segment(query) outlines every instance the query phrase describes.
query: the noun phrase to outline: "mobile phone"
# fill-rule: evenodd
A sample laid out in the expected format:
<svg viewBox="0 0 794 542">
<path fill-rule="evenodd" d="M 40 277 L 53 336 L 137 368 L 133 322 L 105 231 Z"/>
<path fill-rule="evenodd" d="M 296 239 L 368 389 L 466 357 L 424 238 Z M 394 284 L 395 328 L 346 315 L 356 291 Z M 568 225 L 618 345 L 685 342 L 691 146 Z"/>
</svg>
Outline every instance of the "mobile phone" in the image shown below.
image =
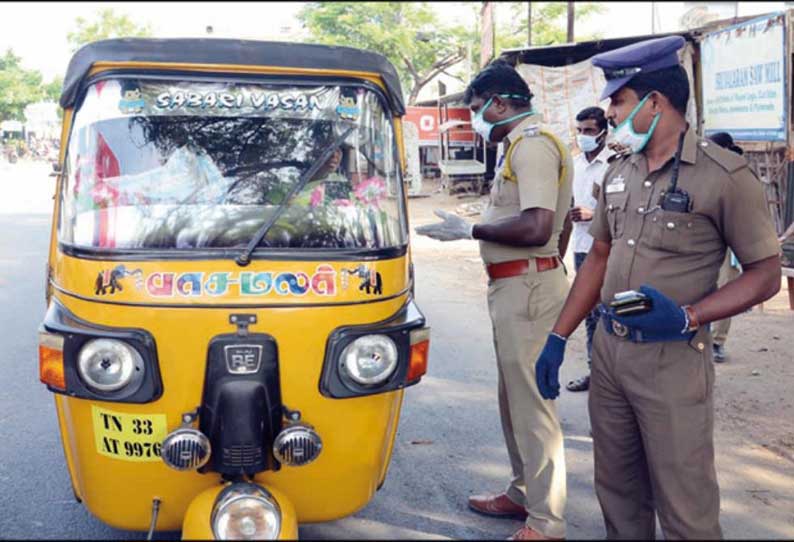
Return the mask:
<svg viewBox="0 0 794 542">
<path fill-rule="evenodd" d="M 640 292 L 633 290 L 615 293 L 613 300 L 609 304 L 616 315 L 632 315 L 641 314 L 652 309 L 652 300 L 648 297 Z"/>
</svg>

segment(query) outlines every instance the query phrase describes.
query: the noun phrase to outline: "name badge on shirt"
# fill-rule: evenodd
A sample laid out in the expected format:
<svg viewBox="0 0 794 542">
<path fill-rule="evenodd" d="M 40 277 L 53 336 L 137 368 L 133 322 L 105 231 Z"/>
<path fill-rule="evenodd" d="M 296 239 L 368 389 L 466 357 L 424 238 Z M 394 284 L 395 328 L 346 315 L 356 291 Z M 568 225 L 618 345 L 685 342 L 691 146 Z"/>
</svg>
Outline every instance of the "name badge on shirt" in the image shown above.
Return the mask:
<svg viewBox="0 0 794 542">
<path fill-rule="evenodd" d="M 621 174 L 616 177 L 614 177 L 606 187 L 606 193 L 609 194 L 613 193 L 617 193 L 625 191 L 625 180 Z"/>
</svg>

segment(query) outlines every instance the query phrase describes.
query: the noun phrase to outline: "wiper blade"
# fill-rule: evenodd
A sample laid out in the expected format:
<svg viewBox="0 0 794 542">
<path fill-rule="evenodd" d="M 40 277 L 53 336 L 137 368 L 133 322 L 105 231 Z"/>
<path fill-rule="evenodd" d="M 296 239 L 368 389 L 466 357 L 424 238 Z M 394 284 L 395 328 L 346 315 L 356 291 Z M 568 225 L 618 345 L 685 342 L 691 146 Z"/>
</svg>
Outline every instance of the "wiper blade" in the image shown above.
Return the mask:
<svg viewBox="0 0 794 542">
<path fill-rule="evenodd" d="M 250 263 L 252 253 L 267 234 L 271 228 L 287 208 L 293 197 L 302 190 L 306 184 L 325 163 L 353 130 L 356 126 L 350 126 L 335 140 L 326 148 L 317 160 L 312 165 L 301 177 L 285 198 L 283 202 L 268 221 L 260 227 L 245 249 L 235 260 L 238 265 L 245 266 Z"/>
</svg>

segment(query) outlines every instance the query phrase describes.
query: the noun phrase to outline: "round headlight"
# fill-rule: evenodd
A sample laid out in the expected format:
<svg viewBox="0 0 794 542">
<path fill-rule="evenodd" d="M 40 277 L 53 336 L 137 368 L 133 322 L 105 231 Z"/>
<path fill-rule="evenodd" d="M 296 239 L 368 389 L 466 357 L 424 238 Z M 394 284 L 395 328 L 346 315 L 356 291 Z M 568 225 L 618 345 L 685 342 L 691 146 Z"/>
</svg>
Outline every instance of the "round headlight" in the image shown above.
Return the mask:
<svg viewBox="0 0 794 542">
<path fill-rule="evenodd" d="M 112 392 L 122 389 L 134 380 L 139 380 L 143 377 L 144 364 L 141 356 L 136 349 L 124 342 L 112 339 L 95 339 L 88 342 L 81 348 L 78 358 L 78 369 L 80 377 L 91 389 L 101 392 Z"/>
<path fill-rule="evenodd" d="M 363 385 L 374 385 L 383 383 L 391 376 L 397 366 L 398 356 L 397 348 L 393 340 L 385 335 L 366 335 L 355 340 L 344 349 L 340 358 L 340 369 L 356 382 Z"/>
<path fill-rule="evenodd" d="M 265 489 L 252 484 L 238 483 L 227 487 L 218 497 L 212 517 L 212 523 L 213 533 L 216 539 L 227 540 L 276 539 L 280 533 L 281 513 L 277 503 Z"/>
</svg>

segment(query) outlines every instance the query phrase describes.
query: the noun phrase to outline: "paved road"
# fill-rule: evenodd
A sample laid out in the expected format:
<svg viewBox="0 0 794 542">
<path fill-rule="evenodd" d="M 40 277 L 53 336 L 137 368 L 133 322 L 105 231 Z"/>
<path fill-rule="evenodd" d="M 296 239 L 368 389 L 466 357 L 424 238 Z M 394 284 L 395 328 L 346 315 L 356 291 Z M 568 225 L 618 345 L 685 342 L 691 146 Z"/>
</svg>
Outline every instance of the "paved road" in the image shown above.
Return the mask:
<svg viewBox="0 0 794 542">
<path fill-rule="evenodd" d="M 420 385 L 407 390 L 391 467 L 385 485 L 370 504 L 352 517 L 329 523 L 301 526 L 300 537 L 321 539 L 438 538 L 505 538 L 520 526 L 520 522 L 483 517 L 466 511 L 467 494 L 501 489 L 508 475 L 507 459 L 496 406 L 496 376 L 480 266 L 475 247 L 460 243 L 442 250 L 439 243 L 419 238 L 414 245 L 417 270 L 417 298 L 432 327 L 430 371 Z M 49 227 L 50 180 L 44 167 L 10 170 L 0 162 L 0 184 L 15 183 L 17 192 L 0 200 L 0 321 L 3 339 L 0 343 L 0 470 L 0 538 L 51 539 L 140 539 L 142 534 L 113 530 L 92 517 L 72 496 L 56 424 L 52 398 L 38 382 L 36 355 L 36 330 L 44 313 L 43 286 Z M 568 471 L 568 538 L 601 538 L 605 534 L 592 487 L 592 451 L 586 409 L 586 394 L 565 393 L 559 405 L 564 428 Z M 725 491 L 723 524 L 729 537 L 777 538 L 794 536 L 794 526 L 780 513 L 771 524 L 753 512 L 761 505 L 728 486 Z M 575 333 L 562 374 L 563 382 L 582 374 L 583 331 Z M 160 533 L 159 539 L 177 539 L 180 533 Z"/>
</svg>

